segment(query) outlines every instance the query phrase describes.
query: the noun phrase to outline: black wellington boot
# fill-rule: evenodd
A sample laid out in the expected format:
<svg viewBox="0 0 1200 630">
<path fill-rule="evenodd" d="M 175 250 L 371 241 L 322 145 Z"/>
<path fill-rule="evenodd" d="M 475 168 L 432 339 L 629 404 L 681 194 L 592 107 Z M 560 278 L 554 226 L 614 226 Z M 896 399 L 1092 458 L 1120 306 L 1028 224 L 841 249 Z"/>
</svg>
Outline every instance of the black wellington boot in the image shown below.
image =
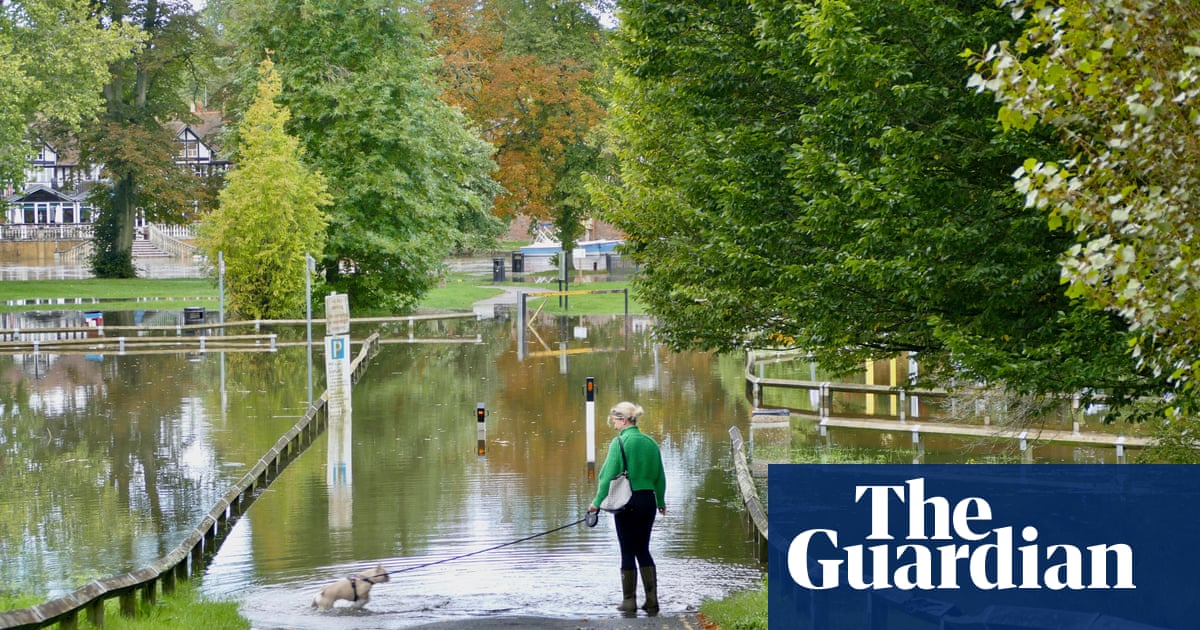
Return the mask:
<svg viewBox="0 0 1200 630">
<path fill-rule="evenodd" d="M 636 614 L 637 610 L 636 598 L 637 576 L 637 571 L 633 570 L 627 570 L 621 569 L 621 576 L 623 600 L 616 610 L 629 614 Z"/>
<path fill-rule="evenodd" d="M 645 602 L 642 607 L 649 615 L 654 616 L 658 614 L 659 610 L 659 604 L 657 594 L 656 566 L 644 566 L 640 568 L 641 576 L 645 593 Z"/>
</svg>

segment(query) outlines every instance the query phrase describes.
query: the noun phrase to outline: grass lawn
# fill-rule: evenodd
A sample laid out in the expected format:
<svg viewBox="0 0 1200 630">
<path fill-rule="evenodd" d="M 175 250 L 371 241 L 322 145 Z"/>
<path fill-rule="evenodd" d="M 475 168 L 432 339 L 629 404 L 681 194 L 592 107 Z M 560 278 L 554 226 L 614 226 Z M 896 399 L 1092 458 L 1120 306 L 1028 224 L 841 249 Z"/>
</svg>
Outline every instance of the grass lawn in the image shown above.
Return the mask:
<svg viewBox="0 0 1200 630">
<path fill-rule="evenodd" d="M 532 313 L 540 307 L 543 314 L 624 314 L 626 306 L 626 294 L 622 292 L 587 295 L 568 295 L 561 299 L 566 306 L 560 306 L 560 297 L 545 298 L 532 295 L 527 298 L 527 309 Z M 573 292 L 590 291 L 610 291 L 628 289 L 629 282 L 586 282 L 588 283 L 571 283 L 569 291 Z M 628 296 L 629 313 L 636 315 L 645 314 L 645 307 L 630 292 Z M 557 290 L 556 285 L 524 285 L 553 291 Z"/>
<path fill-rule="evenodd" d="M 153 301 L 155 308 L 164 309 L 181 308 L 187 306 L 210 306 L 219 298 L 219 290 L 210 279 L 139 279 L 97 279 L 9 281 L 0 282 L 0 311 L 8 312 L 30 309 L 28 305 L 8 303 L 14 301 L 57 300 L 50 305 L 56 310 L 90 310 L 98 307 L 94 300 L 101 300 L 104 310 L 130 310 L 146 308 L 145 301 Z"/>
<path fill-rule="evenodd" d="M 202 598 L 192 587 L 190 583 L 183 582 L 173 594 L 160 594 L 156 605 L 149 605 L 139 597 L 137 617 L 128 618 L 121 615 L 117 597 L 105 600 L 103 626 L 104 630 L 174 630 L 182 628 L 203 628 L 211 630 L 245 630 L 251 627 L 250 621 L 240 615 L 237 603 L 232 601 L 213 601 Z M 19 609 L 43 603 L 43 599 L 30 596 L 0 596 L 0 611 Z M 78 626 L 85 629 L 97 628 L 84 613 L 80 613 L 77 620 Z"/>
<path fill-rule="evenodd" d="M 0 313 L 33 309 L 78 310 L 102 309 L 108 311 L 131 310 L 151 308 L 161 310 L 181 309 L 188 306 L 204 306 L 215 308 L 220 292 L 211 279 L 100 279 L 9 281 L 0 282 Z M 418 311 L 425 312 L 470 311 L 475 302 L 496 296 L 503 291 L 495 287 L 490 278 L 474 274 L 450 274 L 444 286 L 433 288 L 418 305 Z M 620 292 L 594 295 L 572 295 L 565 298 L 569 309 L 559 306 L 559 297 L 546 298 L 530 297 L 527 303 L 530 313 L 540 308 L 543 314 L 623 314 L 625 310 L 625 295 Z M 575 282 L 570 285 L 571 291 L 626 289 L 628 282 Z M 525 288 L 531 293 L 540 290 L 557 290 L 554 283 L 501 283 L 508 287 Z M 630 295 L 629 308 L 631 314 L 645 314 L 645 307 Z M 321 306 L 318 296 L 314 294 L 314 307 L 319 314 Z M 384 315 L 391 314 L 370 312 L 357 315 Z M 26 304 L 31 300 L 40 300 L 41 304 Z"/>
<path fill-rule="evenodd" d="M 716 627 L 722 630 L 768 630 L 768 599 L 766 579 L 765 577 L 761 588 L 733 593 L 720 600 L 709 600 L 701 603 L 700 610 L 707 627 Z"/>
<path fill-rule="evenodd" d="M 435 287 L 427 293 L 418 306 L 420 311 L 470 311 L 475 302 L 493 297 L 499 294 L 502 290 L 489 286 L 491 281 L 481 279 L 478 275 L 462 274 L 450 274 L 444 287 Z"/>
</svg>

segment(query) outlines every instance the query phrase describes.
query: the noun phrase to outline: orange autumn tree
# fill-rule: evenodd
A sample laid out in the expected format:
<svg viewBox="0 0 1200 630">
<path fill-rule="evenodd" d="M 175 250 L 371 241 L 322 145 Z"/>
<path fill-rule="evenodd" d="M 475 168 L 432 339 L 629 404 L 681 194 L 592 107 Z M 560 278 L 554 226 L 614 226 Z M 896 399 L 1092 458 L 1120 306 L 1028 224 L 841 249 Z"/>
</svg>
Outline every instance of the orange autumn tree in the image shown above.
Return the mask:
<svg viewBox="0 0 1200 630">
<path fill-rule="evenodd" d="M 606 113 L 597 95 L 596 81 L 605 30 L 582 2 L 550 3 L 538 0 L 434 0 L 426 6 L 443 61 L 441 76 L 447 101 L 459 107 L 475 122 L 483 138 L 495 146 L 498 169 L 494 176 L 504 189 L 495 200 L 493 212 L 505 219 L 518 215 L 555 222 L 565 249 L 581 235 L 581 223 L 593 210 L 582 187 L 583 174 L 602 168 L 602 158 L 590 135 Z"/>
</svg>

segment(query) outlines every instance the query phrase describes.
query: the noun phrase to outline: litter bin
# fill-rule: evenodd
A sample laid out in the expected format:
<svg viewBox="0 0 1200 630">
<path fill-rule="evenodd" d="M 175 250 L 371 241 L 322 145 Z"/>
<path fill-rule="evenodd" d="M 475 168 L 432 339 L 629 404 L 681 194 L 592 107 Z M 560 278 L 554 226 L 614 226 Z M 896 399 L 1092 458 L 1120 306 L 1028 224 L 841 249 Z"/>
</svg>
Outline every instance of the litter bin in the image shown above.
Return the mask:
<svg viewBox="0 0 1200 630">
<path fill-rule="evenodd" d="M 524 273 L 524 254 L 518 250 L 511 253 L 511 271 L 514 273 Z"/>
<path fill-rule="evenodd" d="M 505 279 L 504 258 L 497 257 L 493 259 L 493 282 L 503 282 Z"/>
<path fill-rule="evenodd" d="M 184 307 L 184 324 L 187 325 L 203 324 L 205 322 L 206 312 L 204 307 Z"/>
</svg>

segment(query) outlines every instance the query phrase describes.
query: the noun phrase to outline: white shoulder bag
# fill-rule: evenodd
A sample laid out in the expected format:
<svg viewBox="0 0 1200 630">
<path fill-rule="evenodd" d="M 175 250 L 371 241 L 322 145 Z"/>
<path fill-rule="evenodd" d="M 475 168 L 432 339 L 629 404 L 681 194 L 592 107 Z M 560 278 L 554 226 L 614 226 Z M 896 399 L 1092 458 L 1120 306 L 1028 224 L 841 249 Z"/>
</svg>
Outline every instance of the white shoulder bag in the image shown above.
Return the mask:
<svg viewBox="0 0 1200 630">
<path fill-rule="evenodd" d="M 600 504 L 599 508 L 608 512 L 617 513 L 625 509 L 628 505 L 632 497 L 632 490 L 628 475 L 628 468 L 623 443 L 618 436 L 618 443 L 621 451 L 623 471 L 610 481 L 607 497 Z"/>
</svg>

